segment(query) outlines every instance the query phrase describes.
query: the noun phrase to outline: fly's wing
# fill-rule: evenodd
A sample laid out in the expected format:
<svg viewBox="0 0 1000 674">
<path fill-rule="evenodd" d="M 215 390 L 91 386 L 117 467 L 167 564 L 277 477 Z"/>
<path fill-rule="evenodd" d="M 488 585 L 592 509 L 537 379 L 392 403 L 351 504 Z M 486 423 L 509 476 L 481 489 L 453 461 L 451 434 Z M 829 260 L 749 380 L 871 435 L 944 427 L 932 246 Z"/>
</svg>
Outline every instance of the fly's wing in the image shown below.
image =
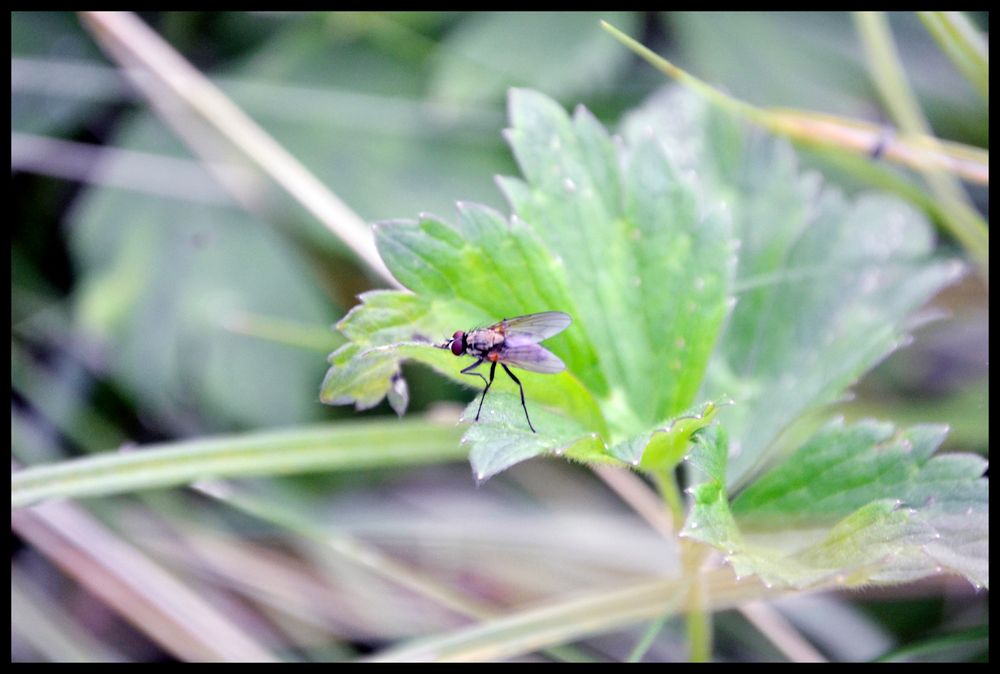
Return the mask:
<svg viewBox="0 0 1000 674">
<path fill-rule="evenodd" d="M 505 337 L 505 343 L 513 347 L 537 343 L 566 329 L 572 322 L 572 317 L 563 312 L 549 311 L 506 319 L 492 327 L 503 332 Z"/>
<path fill-rule="evenodd" d="M 518 346 L 511 346 L 507 345 L 501 350 L 499 361 L 529 371 L 548 374 L 558 373 L 565 369 L 565 365 L 557 356 L 538 344 L 526 344 Z"/>
</svg>

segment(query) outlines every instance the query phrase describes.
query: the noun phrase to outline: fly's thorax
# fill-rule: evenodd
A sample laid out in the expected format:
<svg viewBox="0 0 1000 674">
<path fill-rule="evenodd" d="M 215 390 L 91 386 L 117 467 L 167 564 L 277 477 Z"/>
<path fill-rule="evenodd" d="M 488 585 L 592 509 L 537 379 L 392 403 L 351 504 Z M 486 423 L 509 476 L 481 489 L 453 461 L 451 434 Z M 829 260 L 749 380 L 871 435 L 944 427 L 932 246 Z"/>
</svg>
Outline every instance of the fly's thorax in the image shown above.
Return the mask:
<svg viewBox="0 0 1000 674">
<path fill-rule="evenodd" d="M 477 329 L 470 332 L 466 335 L 466 340 L 468 350 L 472 355 L 481 356 L 487 352 L 502 346 L 504 342 L 504 336 L 498 332 L 488 329 Z"/>
</svg>

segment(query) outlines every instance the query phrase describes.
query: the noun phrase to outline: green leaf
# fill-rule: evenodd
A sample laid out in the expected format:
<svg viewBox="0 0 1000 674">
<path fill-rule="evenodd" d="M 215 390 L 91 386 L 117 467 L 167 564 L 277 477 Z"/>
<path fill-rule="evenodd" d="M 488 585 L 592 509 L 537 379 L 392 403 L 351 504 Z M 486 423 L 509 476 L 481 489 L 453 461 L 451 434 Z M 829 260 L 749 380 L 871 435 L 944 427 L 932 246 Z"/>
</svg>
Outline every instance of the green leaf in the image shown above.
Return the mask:
<svg viewBox="0 0 1000 674">
<path fill-rule="evenodd" d="M 740 484 L 770 461 L 776 437 L 794 421 L 813 409 L 834 402 L 863 374 L 906 341 L 906 318 L 939 290 L 962 275 L 963 267 L 956 261 L 934 260 L 932 231 L 922 215 L 902 201 L 881 193 L 866 193 L 852 202 L 834 188 L 824 187 L 816 174 L 800 174 L 795 154 L 784 140 L 761 136 L 744 136 L 737 121 L 674 89 L 655 98 L 625 122 L 626 137 L 636 142 L 653 134 L 682 170 L 697 171 L 707 189 L 725 199 L 733 216 L 733 233 L 740 243 L 735 285 L 738 301 L 709 367 L 702 395 L 710 400 L 732 395 L 735 404 L 719 415 L 734 442 L 728 484 Z"/>
<path fill-rule="evenodd" d="M 836 421 L 823 428 L 783 463 L 765 475 L 729 503 L 725 490 L 727 441 L 721 432 L 692 452 L 691 464 L 703 475 L 703 481 L 689 490 L 694 501 L 682 534 L 722 549 L 738 575 L 758 574 L 766 583 L 798 587 L 903 582 L 945 571 L 961 574 L 978 586 L 988 586 L 988 480 L 982 478 L 988 464 L 977 455 L 933 455 L 947 432 L 942 426 L 917 426 L 898 432 L 889 424 L 868 421 L 849 426 Z"/>
<path fill-rule="evenodd" d="M 688 443 L 696 431 L 708 426 L 715 417 L 720 406 L 713 402 L 709 402 L 673 417 L 667 424 L 648 433 L 640 434 L 611 448 L 611 452 L 626 462 L 651 471 L 671 471 L 681 460 L 688 447 Z"/>
<path fill-rule="evenodd" d="M 711 423 L 718 408 L 714 403 L 707 403 L 698 411 L 678 415 L 660 428 L 633 437 L 608 448 L 598 434 L 571 418 L 554 414 L 544 409 L 530 412 L 538 433 L 531 433 L 526 424 L 518 395 L 514 391 L 494 393 L 495 383 L 491 390 L 489 404 L 483 407 L 481 422 L 473 425 L 462 440 L 471 444 L 470 460 L 477 479 L 481 481 L 521 461 L 543 455 L 555 455 L 582 462 L 637 466 L 644 470 L 670 470 L 680 461 L 693 433 Z M 475 399 L 467 408 L 462 418 L 466 421 L 473 421 L 480 404 Z"/>
<path fill-rule="evenodd" d="M 532 410 L 533 423 L 538 432 L 534 433 L 528 428 L 518 394 L 509 392 L 493 393 L 491 388 L 491 395 L 481 414 L 481 423 L 473 423 L 461 441 L 470 445 L 470 461 L 476 480 L 482 481 L 521 461 L 545 454 L 550 454 L 583 461 L 611 463 L 614 459 L 606 454 L 604 444 L 597 433 L 589 432 L 586 426 L 568 417 L 553 413 L 544 408 Z M 473 421 L 479 406 L 479 400 L 473 400 L 463 414 L 462 421 Z"/>
<path fill-rule="evenodd" d="M 546 310 L 567 311 L 575 320 L 571 327 L 545 344 L 568 364 L 564 376 L 524 374 L 529 404 L 546 405 L 579 423 L 579 440 L 597 433 L 612 458 L 653 471 L 673 464 L 700 423 L 668 440 L 655 432 L 691 411 L 695 417 L 709 410 L 705 401 L 732 399 L 736 404 L 719 415 L 734 440 L 730 483 L 742 482 L 771 462 L 776 439 L 795 421 L 836 400 L 866 371 L 905 341 L 906 317 L 964 270 L 956 261 L 934 260 L 932 232 L 923 217 L 901 201 L 882 194 L 866 194 L 852 202 L 811 174 L 800 175 L 792 148 L 784 140 L 747 135 L 738 122 L 680 91 L 657 97 L 625 121 L 625 141 L 617 144 L 583 107 L 570 118 L 559 105 L 534 91 L 511 91 L 507 137 L 525 177 L 499 180 L 515 214 L 509 219 L 486 207 L 461 203 L 456 225 L 426 214 L 416 221 L 391 221 L 375 226 L 379 251 L 393 274 L 416 295 L 370 296 L 341 326 L 352 343 L 335 354 L 322 399 L 372 405 L 386 393 L 400 357 L 412 357 L 478 388 L 478 378 L 458 377 L 459 364 L 429 347 L 457 329 L 487 325 L 502 318 Z M 497 461 L 482 459 L 480 466 L 507 467 L 515 457 L 533 456 L 569 446 L 567 437 L 552 437 L 517 452 L 496 441 Z M 495 436 L 477 433 L 470 437 L 477 452 Z"/>
<path fill-rule="evenodd" d="M 506 396 L 516 390 L 501 372 L 484 407 L 484 415 L 468 434 L 476 475 L 482 480 L 524 458 L 561 450 L 570 458 L 638 464 L 652 439 L 657 449 L 647 467 L 677 460 L 690 434 L 710 421 L 716 407 L 703 403 L 691 411 L 710 354 L 727 311 L 727 296 L 733 265 L 728 219 L 720 208 L 704 205 L 695 184 L 676 171 L 666 154 L 653 142 L 617 148 L 604 128 L 582 107 L 571 119 L 555 102 L 535 92 L 516 90 L 510 96 L 511 127 L 507 134 L 526 180 L 507 178 L 500 183 L 516 214 L 509 219 L 483 205 L 459 204 L 459 217 L 454 226 L 426 213 L 417 220 L 381 222 L 375 227 L 378 250 L 395 277 L 415 294 L 394 291 L 369 293 L 339 326 L 351 342 L 333 355 L 320 398 L 325 402 L 371 406 L 388 391 L 389 379 L 402 357 L 421 361 L 470 386 L 479 386 L 479 379 L 458 374 L 468 362 L 431 346 L 454 332 L 537 311 L 556 310 L 571 314 L 574 324 L 544 344 L 568 365 L 558 376 L 519 372 L 532 413 L 539 421 L 539 437 L 524 436 L 527 422 Z"/>
<path fill-rule="evenodd" d="M 613 21 L 624 28 L 638 28 L 639 14 L 623 12 L 508 12 L 480 12 L 463 16 L 437 48 L 429 86 L 432 98 L 460 104 L 500 102 L 511 86 L 530 87 L 545 91 L 557 98 L 578 97 L 610 87 L 614 74 L 628 64 L 628 55 L 606 40 L 597 28 L 601 19 Z"/>
<path fill-rule="evenodd" d="M 727 308 L 726 299 L 732 272 L 729 221 L 721 209 L 702 204 L 695 184 L 682 177 L 664 152 L 655 144 L 642 140 L 617 150 L 604 128 L 581 106 L 571 120 L 557 104 L 534 92 L 512 91 L 509 104 L 512 128 L 506 133 L 527 181 L 506 180 L 501 183 L 518 217 L 530 223 L 557 257 L 573 294 L 576 312 L 570 312 L 586 332 L 598 355 L 597 366 L 580 373 L 582 381 L 606 400 L 604 406 L 612 430 L 626 438 L 687 409 L 693 402 Z"/>
</svg>

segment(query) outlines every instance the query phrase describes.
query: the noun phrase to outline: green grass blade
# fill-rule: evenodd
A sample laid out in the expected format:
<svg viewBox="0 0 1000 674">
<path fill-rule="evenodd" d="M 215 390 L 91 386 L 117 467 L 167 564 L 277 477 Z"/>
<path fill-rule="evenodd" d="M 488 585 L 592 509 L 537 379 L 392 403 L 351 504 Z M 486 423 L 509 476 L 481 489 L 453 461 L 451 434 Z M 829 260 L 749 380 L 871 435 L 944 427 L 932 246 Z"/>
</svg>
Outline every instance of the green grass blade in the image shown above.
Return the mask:
<svg viewBox="0 0 1000 674">
<path fill-rule="evenodd" d="M 668 619 L 672 616 L 672 610 L 664 614 L 649 624 L 642 636 L 628 656 L 627 662 L 640 662 L 648 651 L 666 623 Z"/>
<path fill-rule="evenodd" d="M 543 648 L 576 640 L 585 636 L 612 631 L 639 622 L 662 616 L 665 609 L 687 598 L 691 578 L 674 578 L 635 583 L 577 598 L 556 600 L 540 607 L 520 611 L 470 627 L 416 641 L 378 653 L 372 660 L 401 662 L 424 661 L 494 661 L 534 652 Z M 754 582 L 735 583 L 728 568 L 710 572 L 705 579 L 708 611 L 724 610 L 768 593 L 762 586 Z"/>
<path fill-rule="evenodd" d="M 925 12 L 916 12 L 926 28 L 942 50 L 952 61 L 963 75 L 977 90 L 988 103 L 989 96 L 989 77 L 988 46 L 983 37 L 965 16 L 959 12 Z"/>
<path fill-rule="evenodd" d="M 930 151 L 940 153 L 942 149 L 934 137 L 930 127 L 909 84 L 884 13 L 874 12 L 859 12 L 854 15 L 858 30 L 870 64 L 873 80 L 887 108 L 904 134 L 925 136 L 931 140 Z M 988 282 L 989 259 L 988 232 L 987 224 L 971 204 L 970 200 L 954 176 L 931 167 L 925 167 L 922 172 L 933 193 L 941 203 L 944 222 L 949 230 L 963 245 L 979 267 L 984 279 Z"/>
<path fill-rule="evenodd" d="M 924 134 L 915 134 L 886 140 L 884 128 L 864 121 L 818 112 L 777 107 L 773 108 L 761 108 L 731 96 L 703 81 L 654 52 L 608 23 L 602 21 L 602 28 L 658 70 L 691 90 L 720 109 L 734 113 L 775 133 L 806 144 L 834 148 L 868 157 L 878 144 L 885 144 L 883 155 L 886 160 L 915 168 L 933 165 L 953 172 L 965 179 L 980 184 L 988 184 L 989 164 L 987 151 L 964 144 L 937 140 Z"/>
<path fill-rule="evenodd" d="M 357 422 L 314 426 L 146 446 L 138 451 L 108 453 L 59 463 L 32 467 L 11 474 L 12 508 L 24 507 L 46 499 L 102 496 L 183 485 L 205 479 L 383 468 L 428 464 L 462 459 L 466 452 L 458 443 L 461 429 L 418 419 L 401 421 Z"/>
<path fill-rule="evenodd" d="M 877 658 L 876 662 L 936 661 L 937 657 L 933 659 L 926 657 L 938 654 L 945 661 L 953 661 L 957 650 L 978 646 L 980 650 L 988 655 L 989 630 L 987 626 L 980 626 L 961 632 L 932 638 L 896 649 Z"/>
</svg>

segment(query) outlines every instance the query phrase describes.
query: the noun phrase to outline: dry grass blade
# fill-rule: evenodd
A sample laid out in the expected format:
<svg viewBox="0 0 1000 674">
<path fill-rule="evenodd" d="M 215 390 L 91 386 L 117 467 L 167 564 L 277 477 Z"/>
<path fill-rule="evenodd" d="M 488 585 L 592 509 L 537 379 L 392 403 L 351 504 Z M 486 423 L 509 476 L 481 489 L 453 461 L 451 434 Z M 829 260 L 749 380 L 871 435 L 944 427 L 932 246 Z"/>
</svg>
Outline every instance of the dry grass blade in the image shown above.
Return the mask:
<svg viewBox="0 0 1000 674">
<path fill-rule="evenodd" d="M 51 503 L 12 513 L 12 529 L 48 557 L 66 573 L 118 611 L 148 636 L 178 658 L 196 661 L 276 661 L 276 657 L 186 586 L 121 539 L 79 507 L 68 503 Z"/>
<path fill-rule="evenodd" d="M 177 128 L 176 115 L 169 115 L 169 102 L 195 112 L 218 136 L 227 140 L 241 152 L 261 171 L 273 179 L 360 257 L 365 264 L 392 286 L 397 284 L 377 253 L 372 234 L 364 221 L 336 196 L 319 180 L 206 78 L 134 14 L 123 12 L 84 12 L 81 17 L 101 45 L 123 68 L 137 86 L 153 101 L 159 101 L 161 114 L 169 116 L 167 121 Z M 195 152 L 201 152 L 203 143 L 218 139 L 200 137 L 194 140 L 189 133 L 185 139 Z"/>
<path fill-rule="evenodd" d="M 800 142 L 826 145 L 867 156 L 877 149 L 886 159 L 918 170 L 933 167 L 952 172 L 970 182 L 987 185 L 989 180 L 988 151 L 958 143 L 940 141 L 925 133 L 909 133 L 895 137 L 886 134 L 885 129 L 857 120 L 807 111 L 777 108 L 759 108 L 728 95 L 693 76 L 608 24 L 602 23 L 603 27 L 617 39 L 663 73 L 687 86 L 720 107 L 736 112 L 750 121 Z"/>
<path fill-rule="evenodd" d="M 826 662 L 826 658 L 809 643 L 787 619 L 771 606 L 762 602 L 752 602 L 741 607 L 740 612 L 793 662 Z"/>
</svg>

